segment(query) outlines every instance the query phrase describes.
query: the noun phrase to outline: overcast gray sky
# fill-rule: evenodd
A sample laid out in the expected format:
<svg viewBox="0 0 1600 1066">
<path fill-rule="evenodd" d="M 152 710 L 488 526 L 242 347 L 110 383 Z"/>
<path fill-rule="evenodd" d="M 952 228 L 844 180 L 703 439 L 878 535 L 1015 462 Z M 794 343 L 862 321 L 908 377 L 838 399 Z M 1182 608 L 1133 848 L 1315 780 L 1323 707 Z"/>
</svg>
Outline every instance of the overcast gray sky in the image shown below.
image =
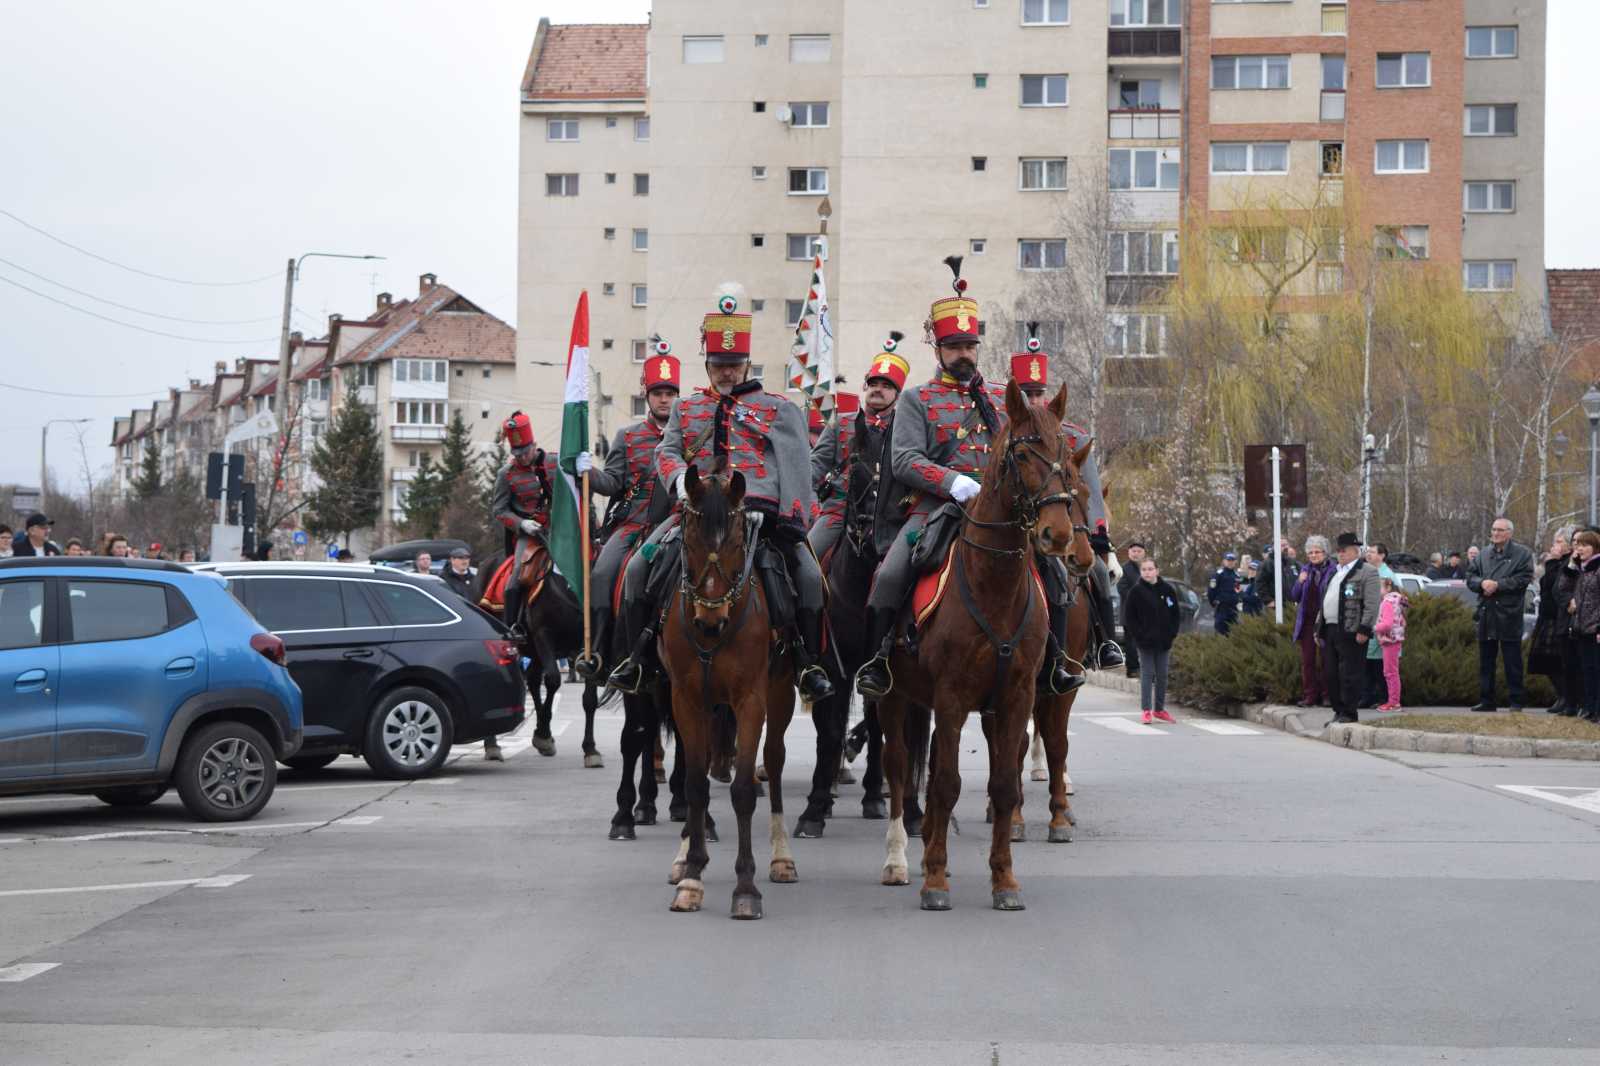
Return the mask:
<svg viewBox="0 0 1600 1066">
<path fill-rule="evenodd" d="M 309 260 L 297 290 L 295 328 L 320 334 L 328 312 L 360 313 L 379 290 L 414 296 L 417 275 L 428 271 L 515 324 L 517 87 L 537 21 L 643 21 L 649 0 L 490 0 L 353 2 L 349 0 L 121 0 L 0 0 L 0 99 L 7 101 L 0 123 L 0 208 L 70 243 L 141 271 L 194 281 L 268 280 L 240 286 L 204 287 L 159 281 L 91 259 L 0 216 L 0 482 L 37 482 L 39 434 L 46 419 L 89 416 L 90 458 L 97 468 L 109 463 L 110 418 L 194 376 L 208 381 L 216 360 L 276 355 L 284 260 L 307 250 L 387 255 L 380 264 Z M 1581 51 L 1600 36 L 1600 2 L 1549 0 L 1548 266 L 1600 266 L 1600 215 L 1592 189 L 1600 158 L 1581 70 L 1594 59 Z M 50 460 L 59 480 L 78 477 L 74 426 L 51 429 Z M 17 284 L 130 325 L 201 341 L 157 336 L 96 319 L 25 292 Z"/>
</svg>

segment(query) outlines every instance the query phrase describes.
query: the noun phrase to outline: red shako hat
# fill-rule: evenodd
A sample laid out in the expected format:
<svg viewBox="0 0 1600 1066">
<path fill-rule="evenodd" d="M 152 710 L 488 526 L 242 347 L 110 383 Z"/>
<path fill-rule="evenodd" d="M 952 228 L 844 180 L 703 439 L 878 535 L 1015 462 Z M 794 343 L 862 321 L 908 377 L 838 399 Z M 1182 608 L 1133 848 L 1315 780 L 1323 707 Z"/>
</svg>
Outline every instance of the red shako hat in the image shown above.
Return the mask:
<svg viewBox="0 0 1600 1066">
<path fill-rule="evenodd" d="M 703 351 L 707 361 L 719 365 L 735 364 L 750 360 L 752 315 L 738 313 L 738 299 L 730 293 L 725 293 L 718 299 L 717 310 L 704 316 L 701 333 Z"/>
<path fill-rule="evenodd" d="M 890 331 L 888 339 L 883 343 L 881 352 L 870 363 L 864 378 L 865 383 L 875 378 L 879 378 L 889 381 L 898 390 L 903 390 L 910 369 L 908 361 L 898 353 L 898 345 L 905 335 L 899 331 Z"/>
<path fill-rule="evenodd" d="M 1042 344 L 1037 335 L 1039 324 L 1036 320 L 1027 324 L 1028 336 L 1025 353 L 1012 353 L 1010 366 L 1011 376 L 1024 391 L 1042 391 L 1047 387 L 1049 375 L 1048 355 L 1042 351 Z"/>
<path fill-rule="evenodd" d="M 509 447 L 515 449 L 534 444 L 534 436 L 529 416 L 519 410 L 504 421 L 503 426 L 504 436 Z"/>
<path fill-rule="evenodd" d="M 980 338 L 980 323 L 977 303 L 965 295 L 969 284 L 961 275 L 962 256 L 948 256 L 944 261 L 954 275 L 952 287 L 957 295 L 935 301 L 932 305 L 929 322 L 935 346 L 964 340 L 976 343 Z"/>
<path fill-rule="evenodd" d="M 669 388 L 681 392 L 681 361 L 671 354 L 671 344 L 657 334 L 650 338 L 647 359 L 641 371 L 640 387 L 647 393 L 658 388 Z"/>
</svg>

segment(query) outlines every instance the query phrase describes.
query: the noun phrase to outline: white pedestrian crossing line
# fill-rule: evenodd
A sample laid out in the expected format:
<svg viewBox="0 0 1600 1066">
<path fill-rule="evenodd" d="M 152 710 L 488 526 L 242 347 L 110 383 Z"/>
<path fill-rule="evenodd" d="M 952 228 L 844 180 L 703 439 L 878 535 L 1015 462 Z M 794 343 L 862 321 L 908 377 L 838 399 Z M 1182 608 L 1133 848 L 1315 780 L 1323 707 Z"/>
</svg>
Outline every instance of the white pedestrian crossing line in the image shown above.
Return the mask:
<svg viewBox="0 0 1600 1066">
<path fill-rule="evenodd" d="M 162 836 L 182 836 L 287 830 L 314 829 L 339 826 L 368 826 L 380 820 L 382 816 L 355 816 L 331 820 L 279 823 L 233 823 L 211 826 L 197 826 L 179 829 L 159 828 L 140 828 L 67 836 L 43 836 L 8 838 L 0 838 L 0 844 L 25 843 L 78 843 Z"/>
<path fill-rule="evenodd" d="M 1168 731 L 1120 717 L 1102 717 L 1091 719 L 1096 725 L 1118 732 L 1130 735 L 1145 736 L 1168 736 Z"/>
<path fill-rule="evenodd" d="M 1592 789 L 1588 786 L 1540 786 L 1498 785 L 1499 789 L 1517 794 L 1531 797 L 1593 813 L 1600 814 L 1600 790 Z"/>
<path fill-rule="evenodd" d="M 60 963 L 25 963 L 0 968 L 0 983 L 19 983 L 59 967 Z"/>
<path fill-rule="evenodd" d="M 0 898 L 7 898 L 48 895 L 77 894 L 111 891 L 119 891 L 190 887 L 216 889 L 232 887 L 248 879 L 252 875 L 219 875 L 210 877 L 141 882 L 130 882 L 96 885 L 8 890 L 0 891 Z"/>
<path fill-rule="evenodd" d="M 1181 722 L 1212 734 L 1224 736 L 1255 736 L 1264 735 L 1262 731 L 1233 722 L 1184 718 Z"/>
</svg>

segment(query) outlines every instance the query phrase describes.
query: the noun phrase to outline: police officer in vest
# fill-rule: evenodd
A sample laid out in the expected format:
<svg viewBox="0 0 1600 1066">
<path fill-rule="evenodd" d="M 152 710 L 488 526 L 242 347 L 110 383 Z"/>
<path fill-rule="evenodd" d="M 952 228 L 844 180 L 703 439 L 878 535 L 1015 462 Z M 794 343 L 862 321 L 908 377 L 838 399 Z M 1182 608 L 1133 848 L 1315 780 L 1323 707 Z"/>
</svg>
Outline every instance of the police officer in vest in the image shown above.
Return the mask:
<svg viewBox="0 0 1600 1066">
<path fill-rule="evenodd" d="M 1226 636 L 1238 618 L 1238 611 L 1241 601 L 1240 580 L 1237 572 L 1238 556 L 1232 550 L 1223 554 L 1223 565 L 1215 571 L 1208 584 L 1207 601 L 1214 609 L 1214 630 L 1220 635 Z"/>
<path fill-rule="evenodd" d="M 590 469 L 590 490 L 611 498 L 603 528 L 603 545 L 594 564 L 591 584 L 594 657 L 575 662 L 578 673 L 586 680 L 598 680 L 602 672 L 602 661 L 610 652 L 614 630 L 613 595 L 628 553 L 671 513 L 672 497 L 655 476 L 654 458 L 681 387 L 681 364 L 671 353 L 671 344 L 657 335 L 650 338 L 649 357 L 641 369 L 640 384 L 646 400 L 646 417 L 617 431 L 607 452 L 604 468 Z"/>
<path fill-rule="evenodd" d="M 662 486 L 684 500 L 683 476 L 691 464 L 709 475 L 721 465 L 743 474 L 746 486 L 744 507 L 762 514 L 761 537 L 778 550 L 796 593 L 794 598 L 776 584 L 783 575 L 762 572 L 769 603 L 777 607 L 798 598 L 792 618 L 773 618 L 773 626 L 788 633 L 796 663 L 797 683 L 802 699 L 809 703 L 832 696 L 833 688 L 820 664 L 823 587 L 822 573 L 804 538 L 814 504 L 805 415 L 788 399 L 764 392 L 760 379 L 750 379 L 751 315 L 738 312 L 738 297 L 725 285 L 716 310 L 703 318 L 702 343 L 709 386 L 678 400 L 656 452 L 656 472 Z M 659 606 L 645 595 L 651 566 L 677 566 L 676 537 L 669 538 L 677 516 L 664 522 L 629 563 L 625 577 L 625 608 L 631 628 L 637 624 L 639 636 L 630 654 L 610 676 L 612 686 L 634 693 L 643 685 L 647 660 L 654 645 Z"/>
</svg>

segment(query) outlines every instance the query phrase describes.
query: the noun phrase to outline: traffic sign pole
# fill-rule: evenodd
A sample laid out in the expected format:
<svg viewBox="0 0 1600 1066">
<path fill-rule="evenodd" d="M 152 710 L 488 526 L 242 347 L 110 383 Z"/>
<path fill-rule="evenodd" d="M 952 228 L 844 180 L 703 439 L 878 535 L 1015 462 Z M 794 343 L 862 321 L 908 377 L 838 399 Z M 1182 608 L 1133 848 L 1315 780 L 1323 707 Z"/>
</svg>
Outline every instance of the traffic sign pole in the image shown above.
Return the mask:
<svg viewBox="0 0 1600 1066">
<path fill-rule="evenodd" d="M 1282 454 L 1278 446 L 1273 446 L 1270 452 L 1272 475 L 1273 544 L 1275 623 L 1282 626 L 1284 620 L 1283 603 L 1283 549 L 1281 472 Z"/>
</svg>

